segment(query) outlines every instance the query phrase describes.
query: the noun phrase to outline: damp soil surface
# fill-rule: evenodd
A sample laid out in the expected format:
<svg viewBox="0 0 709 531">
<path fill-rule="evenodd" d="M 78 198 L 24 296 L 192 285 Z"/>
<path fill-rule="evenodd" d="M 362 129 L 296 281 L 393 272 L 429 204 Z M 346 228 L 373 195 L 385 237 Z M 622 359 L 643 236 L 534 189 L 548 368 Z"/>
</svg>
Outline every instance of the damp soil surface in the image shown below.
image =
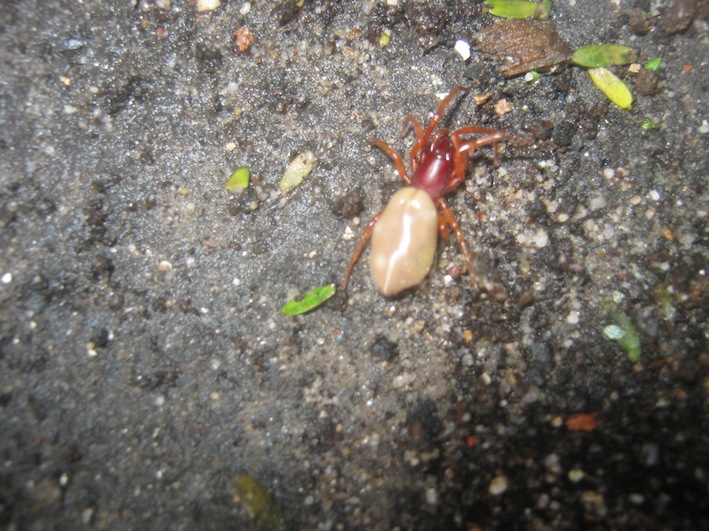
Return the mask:
<svg viewBox="0 0 709 531">
<path fill-rule="evenodd" d="M 0 525 L 15 530 L 78 529 L 709 529 L 709 251 L 708 247 L 709 31 L 706 0 L 556 2 L 550 20 L 571 49 L 594 43 L 622 43 L 639 49 L 638 64 L 614 69 L 636 96 L 630 111 L 615 107 L 577 66 L 531 79 L 505 76 L 475 47 L 467 60 L 453 47 L 493 23 L 477 1 L 232 1 L 200 14 L 192 0 L 89 2 L 9 0 L 0 5 Z M 400 135 L 407 114 L 427 124 L 442 97 L 457 85 L 474 87 L 447 108 L 442 125 L 450 129 L 472 124 L 511 133 L 526 141 L 506 141 L 495 166 L 492 148 L 481 149 L 471 158 L 468 180 L 447 198 L 473 253 L 480 287 L 472 288 L 455 237 L 439 242 L 436 262 L 423 284 L 392 300 L 378 294 L 368 274 L 366 249 L 347 290 L 306 316 L 286 316 L 279 310 L 286 301 L 321 285 L 340 282 L 361 231 L 402 183 L 391 160 L 367 140 L 379 137 L 401 153 L 408 168 L 413 131 Z M 264 517 L 231 485 L 238 474 L 265 488 L 284 520 Z M 277 187 L 290 161 L 308 150 L 318 157 L 311 175 L 286 196 Z M 223 189 L 232 171 L 245 166 L 252 172 L 250 188 L 237 194 Z M 647 60 L 662 58 L 658 71 L 644 70 Z"/>
</svg>

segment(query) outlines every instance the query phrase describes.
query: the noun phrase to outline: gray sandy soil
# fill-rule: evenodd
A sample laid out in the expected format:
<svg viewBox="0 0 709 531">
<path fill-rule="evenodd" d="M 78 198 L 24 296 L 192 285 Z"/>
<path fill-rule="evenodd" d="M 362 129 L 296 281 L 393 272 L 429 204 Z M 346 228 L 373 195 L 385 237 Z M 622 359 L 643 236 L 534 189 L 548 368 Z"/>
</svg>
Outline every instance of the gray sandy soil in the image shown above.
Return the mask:
<svg viewBox="0 0 709 531">
<path fill-rule="evenodd" d="M 709 31 L 706 0 L 555 2 L 551 20 L 572 49 L 591 43 L 622 43 L 638 48 L 640 72 L 617 68 L 636 97 L 631 112 L 612 105 L 578 66 L 531 82 L 505 78 L 475 50 L 467 62 L 452 47 L 493 22 L 476 1 L 345 1 L 224 1 L 220 9 L 200 14 L 189 0 L 98 2 L 3 0 L 0 9 L 0 524 L 4 529 L 265 529 L 270 526 L 233 497 L 232 480 L 238 473 L 254 477 L 269 491 L 288 529 L 709 529 L 709 388 L 708 259 Z M 448 90 L 475 82 L 476 88 L 449 108 L 443 123 L 449 128 L 475 123 L 533 139 L 530 148 L 507 142 L 497 168 L 487 148 L 471 160 L 469 180 L 448 199 L 474 254 L 482 289 L 471 289 L 455 238 L 439 243 L 437 261 L 423 285 L 392 301 L 378 294 L 368 274 L 365 251 L 348 290 L 310 314 L 288 318 L 279 309 L 289 299 L 326 283 L 340 282 L 362 228 L 402 183 L 389 159 L 367 141 L 377 136 L 407 155 L 414 136 L 399 136 L 407 113 L 425 122 Z M 309 149 L 319 157 L 310 177 L 285 197 L 277 185 L 291 159 Z M 623 315 L 640 340 L 640 358 L 631 363 L 627 345 L 608 337 Z M 240 195 L 223 190 L 230 173 L 243 165 L 252 169 L 252 185 Z M 247 27 L 254 43 L 240 52 L 237 31 Z M 641 68 L 655 56 L 663 59 L 656 74 Z M 392 42 L 382 48 L 379 37 L 388 31 Z"/>
</svg>

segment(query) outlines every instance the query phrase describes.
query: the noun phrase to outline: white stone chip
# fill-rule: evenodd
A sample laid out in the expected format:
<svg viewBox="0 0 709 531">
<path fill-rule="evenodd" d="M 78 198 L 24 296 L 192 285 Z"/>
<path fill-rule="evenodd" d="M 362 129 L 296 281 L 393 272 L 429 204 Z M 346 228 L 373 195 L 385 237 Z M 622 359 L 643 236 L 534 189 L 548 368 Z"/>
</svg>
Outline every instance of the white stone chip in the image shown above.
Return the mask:
<svg viewBox="0 0 709 531">
<path fill-rule="evenodd" d="M 470 46 L 467 42 L 462 40 L 458 40 L 455 44 L 454 48 L 456 52 L 460 55 L 463 60 L 464 61 L 468 60 L 471 55 L 471 50 Z"/>
</svg>

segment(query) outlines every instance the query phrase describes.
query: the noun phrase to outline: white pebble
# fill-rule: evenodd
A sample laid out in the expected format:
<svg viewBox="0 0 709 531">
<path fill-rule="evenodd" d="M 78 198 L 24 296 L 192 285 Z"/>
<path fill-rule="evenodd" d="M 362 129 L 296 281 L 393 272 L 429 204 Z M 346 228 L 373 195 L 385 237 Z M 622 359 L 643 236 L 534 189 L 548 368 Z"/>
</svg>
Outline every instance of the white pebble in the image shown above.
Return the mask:
<svg viewBox="0 0 709 531">
<path fill-rule="evenodd" d="M 597 194 L 590 200 L 589 207 L 590 211 L 597 211 L 601 209 L 606 207 L 607 203 L 605 197 L 601 194 Z"/>
<path fill-rule="evenodd" d="M 3 284 L 7 284 L 11 283 L 13 278 L 12 273 L 8 272 L 4 274 L 3 274 L 0 280 Z"/>
<path fill-rule="evenodd" d="M 221 0 L 197 0 L 197 8 L 198 12 L 202 12 L 209 11 L 216 9 L 221 6 Z"/>
<path fill-rule="evenodd" d="M 546 231 L 540 228 L 537 231 L 534 236 L 534 244 L 537 248 L 541 248 L 545 247 L 548 243 L 548 235 Z"/>
<path fill-rule="evenodd" d="M 610 339 L 615 340 L 622 338 L 624 334 L 623 330 L 617 325 L 607 325 L 603 330 L 603 334 L 606 338 Z"/>
<path fill-rule="evenodd" d="M 462 40 L 458 40 L 455 44 L 454 48 L 456 52 L 460 55 L 463 61 L 467 61 L 471 55 L 470 45 L 466 42 Z"/>
<path fill-rule="evenodd" d="M 579 312 L 574 310 L 569 313 L 566 320 L 570 324 L 578 324 L 579 320 Z"/>
<path fill-rule="evenodd" d="M 582 469 L 573 469 L 568 472 L 568 476 L 569 480 L 573 483 L 577 483 L 583 479 L 585 475 Z"/>
<path fill-rule="evenodd" d="M 501 475 L 496 477 L 490 482 L 489 489 L 489 493 L 494 496 L 497 496 L 502 494 L 507 490 L 508 486 L 508 481 L 505 475 Z"/>
</svg>

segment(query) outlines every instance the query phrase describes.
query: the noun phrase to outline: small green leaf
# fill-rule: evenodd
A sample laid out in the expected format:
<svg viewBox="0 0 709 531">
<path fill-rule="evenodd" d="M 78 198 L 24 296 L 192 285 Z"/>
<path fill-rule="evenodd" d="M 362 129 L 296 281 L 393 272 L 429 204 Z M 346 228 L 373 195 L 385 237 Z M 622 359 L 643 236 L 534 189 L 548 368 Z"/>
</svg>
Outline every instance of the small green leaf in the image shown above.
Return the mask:
<svg viewBox="0 0 709 531">
<path fill-rule="evenodd" d="M 282 312 L 288 315 L 300 315 L 318 307 L 335 294 L 336 289 L 334 284 L 329 284 L 314 289 L 303 296 L 300 301 L 294 300 L 290 301 L 281 308 Z"/>
<path fill-rule="evenodd" d="M 614 323 L 604 328 L 603 333 L 606 338 L 615 340 L 628 356 L 629 361 L 635 363 L 640 358 L 641 352 L 641 344 L 639 334 L 630 319 L 623 311 L 616 307 L 613 303 L 609 303 L 606 307 L 606 314 Z"/>
<path fill-rule="evenodd" d="M 387 29 L 383 29 L 380 34 L 379 39 L 379 46 L 383 48 L 389 45 L 391 41 L 391 31 Z"/>
<path fill-rule="evenodd" d="M 250 180 L 250 169 L 247 167 L 241 167 L 234 172 L 230 177 L 226 185 L 225 184 L 225 189 L 229 191 L 240 189 L 244 189 L 248 188 Z"/>
<path fill-rule="evenodd" d="M 534 16 L 540 5 L 533 2 L 520 0 L 486 0 L 486 4 L 492 7 L 488 12 L 492 15 L 504 18 L 519 19 L 530 18 Z"/>
<path fill-rule="evenodd" d="M 661 58 L 657 57 L 650 60 L 645 64 L 644 68 L 647 70 L 656 71 L 659 69 L 661 62 Z"/>
<path fill-rule="evenodd" d="M 642 129 L 647 131 L 655 129 L 656 127 L 653 121 L 649 119 L 644 119 L 641 123 L 641 127 Z"/>
<path fill-rule="evenodd" d="M 286 170 L 279 184 L 279 191 L 287 193 L 301 184 L 305 177 L 309 175 L 313 168 L 317 159 L 315 155 L 312 151 L 305 151 L 294 158 Z"/>
<path fill-rule="evenodd" d="M 637 54 L 636 50 L 630 47 L 621 45 L 609 45 L 591 45 L 582 47 L 576 50 L 572 57 L 572 62 L 580 66 L 589 68 L 628 64 L 632 62 L 637 58 Z"/>
<path fill-rule="evenodd" d="M 251 476 L 247 475 L 236 475 L 233 481 L 233 490 L 234 494 L 254 520 L 261 531 L 285 531 L 286 528 L 284 518 L 280 510 L 264 486 Z"/>
<path fill-rule="evenodd" d="M 618 106 L 630 110 L 633 99 L 631 92 L 623 82 L 611 72 L 605 68 L 600 67 L 598 68 L 589 68 L 588 72 L 593 82 L 610 100 Z"/>
<path fill-rule="evenodd" d="M 540 20 L 547 20 L 551 13 L 552 4 L 550 0 L 543 0 L 537 7 L 536 12 L 535 10 L 534 18 Z"/>
</svg>

